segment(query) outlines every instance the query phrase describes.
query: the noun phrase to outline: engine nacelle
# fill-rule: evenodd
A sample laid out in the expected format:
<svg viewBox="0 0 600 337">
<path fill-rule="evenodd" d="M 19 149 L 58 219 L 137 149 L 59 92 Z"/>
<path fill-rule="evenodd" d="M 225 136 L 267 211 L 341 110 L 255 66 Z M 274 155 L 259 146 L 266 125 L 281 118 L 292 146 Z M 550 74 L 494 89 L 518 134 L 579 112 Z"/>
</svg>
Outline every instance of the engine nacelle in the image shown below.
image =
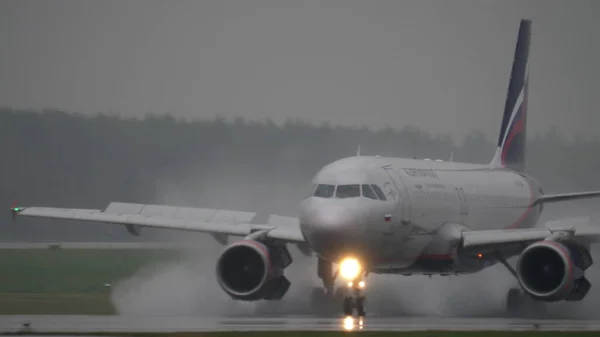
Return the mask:
<svg viewBox="0 0 600 337">
<path fill-rule="evenodd" d="M 532 244 L 523 251 L 519 259 L 516 272 L 520 284 L 524 291 L 537 300 L 548 301 L 580 301 L 587 295 L 591 285 L 584 275 L 584 271 L 593 263 L 589 250 L 583 245 L 572 242 L 559 242 L 544 240 Z"/>
<path fill-rule="evenodd" d="M 291 264 L 292 260 L 288 250 L 284 245 L 271 245 L 252 240 L 242 240 L 233 243 L 226 247 L 219 259 L 216 268 L 218 282 L 224 291 L 234 299 L 247 301 L 266 300 L 278 300 L 282 298 L 290 287 L 290 283 L 283 274 L 284 269 Z"/>
</svg>

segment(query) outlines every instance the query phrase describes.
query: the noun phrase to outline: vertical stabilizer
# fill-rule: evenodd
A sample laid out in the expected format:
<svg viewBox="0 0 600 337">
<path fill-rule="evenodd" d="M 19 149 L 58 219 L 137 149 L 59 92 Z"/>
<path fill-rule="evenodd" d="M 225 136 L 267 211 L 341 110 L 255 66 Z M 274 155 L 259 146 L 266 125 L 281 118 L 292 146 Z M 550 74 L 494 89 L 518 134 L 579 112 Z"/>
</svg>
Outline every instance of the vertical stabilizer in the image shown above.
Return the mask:
<svg viewBox="0 0 600 337">
<path fill-rule="evenodd" d="M 497 145 L 498 147 L 490 165 L 495 168 L 505 167 L 520 172 L 524 172 L 525 166 L 526 131 L 527 113 L 528 89 L 528 63 L 531 29 L 531 20 L 521 20 L 508 89 L 505 105 L 502 123 Z"/>
</svg>

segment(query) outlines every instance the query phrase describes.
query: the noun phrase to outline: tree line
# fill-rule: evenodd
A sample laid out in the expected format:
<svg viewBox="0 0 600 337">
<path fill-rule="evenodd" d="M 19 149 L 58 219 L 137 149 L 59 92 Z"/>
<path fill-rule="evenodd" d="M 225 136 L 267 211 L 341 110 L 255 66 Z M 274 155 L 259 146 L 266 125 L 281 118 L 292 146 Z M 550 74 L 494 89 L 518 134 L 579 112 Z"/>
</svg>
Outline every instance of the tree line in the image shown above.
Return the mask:
<svg viewBox="0 0 600 337">
<path fill-rule="evenodd" d="M 324 124 L 316 125 L 300 120 L 289 120 L 280 125 L 268 121 L 252 121 L 241 118 L 230 120 L 219 118 L 189 122 L 166 116 L 147 116 L 143 118 L 126 118 L 104 114 L 88 115 L 68 113 L 56 110 L 38 111 L 0 108 L 0 147 L 3 158 L 0 167 L 0 202 L 7 207 L 16 200 L 19 204 L 61 207 L 103 208 L 111 201 L 170 204 L 175 205 L 252 211 L 294 216 L 297 203 L 309 192 L 311 179 L 320 167 L 336 159 L 354 155 L 359 144 L 362 154 L 440 159 L 446 160 L 452 155 L 455 161 L 486 163 L 490 160 L 495 148 L 495 141 L 475 130 L 456 143 L 450 135 L 435 135 L 411 126 L 373 130 L 363 127 L 343 127 Z M 527 171 L 539 179 L 549 191 L 578 190 L 600 188 L 596 173 L 600 168 L 600 141 L 581 137 L 571 140 L 564 139 L 554 128 L 543 134 L 529 135 L 527 147 Z M 0 241 L 53 239 L 130 240 L 123 228 L 70 224 L 49 227 L 46 220 L 23 218 L 13 225 L 8 210 L 0 219 Z"/>
</svg>

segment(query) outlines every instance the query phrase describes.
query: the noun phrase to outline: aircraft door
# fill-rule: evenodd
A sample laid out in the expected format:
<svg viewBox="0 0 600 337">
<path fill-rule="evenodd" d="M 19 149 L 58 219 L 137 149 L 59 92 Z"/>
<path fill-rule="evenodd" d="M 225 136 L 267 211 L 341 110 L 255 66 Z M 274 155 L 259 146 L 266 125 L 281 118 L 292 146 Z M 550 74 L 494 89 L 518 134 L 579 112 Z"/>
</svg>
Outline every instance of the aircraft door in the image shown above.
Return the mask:
<svg viewBox="0 0 600 337">
<path fill-rule="evenodd" d="M 460 215 L 459 218 L 461 223 L 465 225 L 466 225 L 467 220 L 468 216 L 468 205 L 466 196 L 463 188 L 457 187 L 455 187 L 458 199 L 459 205 L 459 211 Z"/>
<path fill-rule="evenodd" d="M 401 220 L 402 224 L 406 224 L 410 223 L 411 217 L 411 212 L 410 197 L 408 192 L 405 186 L 399 173 L 391 167 L 384 167 L 385 172 L 388 174 L 396 190 L 399 195 L 396 199 L 396 205 L 401 211 Z"/>
</svg>

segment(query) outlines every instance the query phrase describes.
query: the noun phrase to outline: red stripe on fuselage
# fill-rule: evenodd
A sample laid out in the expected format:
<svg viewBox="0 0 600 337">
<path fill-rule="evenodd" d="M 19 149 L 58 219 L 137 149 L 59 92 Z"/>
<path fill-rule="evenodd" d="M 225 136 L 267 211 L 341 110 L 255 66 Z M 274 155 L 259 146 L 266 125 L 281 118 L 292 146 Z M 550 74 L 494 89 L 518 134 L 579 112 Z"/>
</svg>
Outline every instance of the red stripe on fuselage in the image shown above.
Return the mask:
<svg viewBox="0 0 600 337">
<path fill-rule="evenodd" d="M 422 254 L 417 257 L 417 259 L 430 260 L 452 260 L 453 258 L 451 255 L 447 254 Z"/>
<path fill-rule="evenodd" d="M 448 254 L 423 254 L 416 257 L 415 260 L 429 260 L 444 261 L 453 260 L 453 259 L 452 255 Z M 381 259 L 379 260 L 374 264 L 379 264 L 392 263 L 400 261 L 405 261 L 405 259 L 401 258 L 389 258 L 385 259 Z"/>
<path fill-rule="evenodd" d="M 521 116 L 514 126 L 510 131 L 510 133 L 503 147 L 503 150 L 501 160 L 503 165 L 505 165 L 505 161 L 510 145 L 512 142 L 515 136 L 520 133 L 524 130 L 524 117 L 522 114 Z"/>
</svg>

